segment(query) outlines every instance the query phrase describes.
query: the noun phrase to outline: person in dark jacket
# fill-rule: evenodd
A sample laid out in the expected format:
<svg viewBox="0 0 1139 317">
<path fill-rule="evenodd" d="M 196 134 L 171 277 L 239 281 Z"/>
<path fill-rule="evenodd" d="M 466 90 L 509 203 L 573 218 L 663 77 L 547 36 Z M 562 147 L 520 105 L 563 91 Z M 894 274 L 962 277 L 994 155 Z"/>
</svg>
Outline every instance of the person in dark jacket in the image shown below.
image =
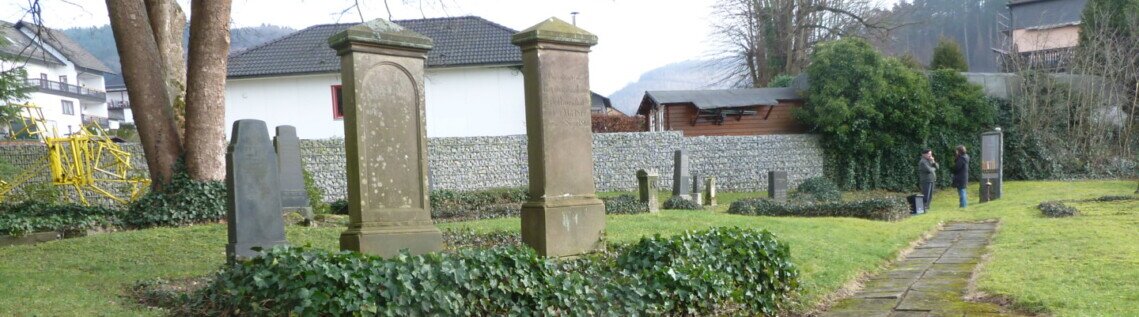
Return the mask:
<svg viewBox="0 0 1139 317">
<path fill-rule="evenodd" d="M 936 180 L 936 170 L 940 167 L 933 156 L 931 149 L 926 148 L 922 151 L 918 166 L 919 184 L 919 188 L 924 196 L 923 200 L 925 209 L 928 210 L 931 202 L 934 189 L 934 185 Z"/>
<path fill-rule="evenodd" d="M 959 196 L 960 208 L 967 208 L 967 197 L 966 188 L 968 183 L 969 165 L 970 158 L 964 145 L 958 145 L 956 148 L 956 155 L 955 164 L 953 170 L 953 176 L 952 185 L 957 189 Z"/>
</svg>

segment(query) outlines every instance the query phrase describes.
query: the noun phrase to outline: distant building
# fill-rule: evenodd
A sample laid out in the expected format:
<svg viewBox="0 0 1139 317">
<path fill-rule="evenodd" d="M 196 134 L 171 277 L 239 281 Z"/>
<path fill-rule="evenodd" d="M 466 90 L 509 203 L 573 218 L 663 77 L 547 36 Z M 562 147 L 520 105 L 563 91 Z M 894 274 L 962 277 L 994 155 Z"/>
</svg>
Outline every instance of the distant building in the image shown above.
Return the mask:
<svg viewBox="0 0 1139 317">
<path fill-rule="evenodd" d="M 111 74 L 105 77 L 108 114 L 109 120 L 127 123 L 133 123 L 133 115 L 130 106 L 130 99 L 122 76 L 118 74 Z"/>
<path fill-rule="evenodd" d="M 427 54 L 425 81 L 426 128 L 429 137 L 439 137 L 514 135 L 526 133 L 521 51 L 509 41 L 516 31 L 478 17 L 457 17 L 394 21 L 399 25 L 432 39 L 435 46 Z M 237 119 L 263 119 L 270 127 L 278 125 L 294 125 L 300 138 L 344 137 L 340 92 L 341 78 L 340 59 L 328 44 L 328 37 L 357 24 L 329 24 L 312 26 L 283 37 L 229 56 L 226 89 L 226 114 L 227 128 Z"/>
<path fill-rule="evenodd" d="M 803 106 L 804 101 L 799 88 L 749 88 L 743 89 L 661 91 L 647 91 L 636 113 L 648 117 L 649 131 L 682 131 L 685 136 L 761 135 L 805 133 L 808 129 L 793 117 L 793 110 Z"/>
<path fill-rule="evenodd" d="M 114 72 L 108 67 L 63 33 L 55 30 L 35 26 L 22 21 L 14 24 L 0 21 L 0 33 L 8 40 L 9 45 L 0 48 L 0 53 L 17 61 L 13 63 L 2 63 L 5 70 L 21 66 L 25 67 L 28 77 L 25 83 L 32 89 L 29 101 L 41 107 L 48 131 L 54 130 L 61 136 L 77 132 L 85 122 L 97 121 L 105 127 L 112 125 L 108 119 L 107 99 L 105 91 L 104 76 Z"/>
<path fill-rule="evenodd" d="M 610 99 L 599 94 L 591 92 L 591 101 L 590 110 L 591 114 L 599 114 L 615 116 L 626 116 L 626 114 L 618 110 L 612 106 Z"/>
<path fill-rule="evenodd" d="M 1005 35 L 1010 36 L 1012 52 L 1003 52 L 1020 60 L 1022 64 L 1034 69 L 1058 72 L 1066 71 L 1079 41 L 1079 26 L 1081 22 L 1081 15 L 1088 0 L 1010 0 L 1009 7 L 1011 24 Z M 1006 64 L 1006 71 L 1016 71 L 1011 66 Z"/>
</svg>

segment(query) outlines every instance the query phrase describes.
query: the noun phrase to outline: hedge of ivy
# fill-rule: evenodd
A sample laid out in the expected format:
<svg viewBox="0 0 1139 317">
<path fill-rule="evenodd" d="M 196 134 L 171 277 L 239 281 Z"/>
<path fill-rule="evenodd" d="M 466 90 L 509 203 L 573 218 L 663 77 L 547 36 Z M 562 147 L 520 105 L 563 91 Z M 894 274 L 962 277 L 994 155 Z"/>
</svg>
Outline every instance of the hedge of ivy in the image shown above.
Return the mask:
<svg viewBox="0 0 1139 317">
<path fill-rule="evenodd" d="M 808 201 L 781 203 L 764 198 L 741 200 L 732 203 L 727 212 L 732 214 L 770 216 L 821 217 L 850 217 L 874 220 L 893 221 L 904 219 L 910 215 L 908 207 L 904 200 L 896 197 L 884 197 L 882 198 L 872 198 L 854 201 L 812 202 Z"/>
<path fill-rule="evenodd" d="M 666 200 L 662 206 L 663 209 L 682 210 L 703 210 L 703 206 L 697 204 L 691 200 L 683 198 L 679 196 L 673 196 Z"/>
<path fill-rule="evenodd" d="M 670 237 L 651 237 L 609 253 L 591 255 L 560 261 L 541 257 L 528 248 L 515 246 L 471 249 L 414 256 L 403 254 L 387 259 L 348 252 L 333 253 L 302 248 L 279 247 L 249 261 L 223 268 L 206 287 L 184 298 L 184 303 L 172 310 L 176 315 L 367 315 L 390 316 L 574 316 L 755 314 L 772 315 L 784 310 L 798 287 L 798 271 L 790 261 L 790 249 L 769 233 L 735 228 L 718 228 Z"/>
<path fill-rule="evenodd" d="M 1078 215 L 1079 211 L 1076 208 L 1059 201 L 1046 201 L 1039 204 L 1037 207 L 1045 217 L 1070 217 Z"/>
<path fill-rule="evenodd" d="M 529 198 L 529 192 L 524 188 L 499 188 L 486 190 L 470 191 L 433 190 L 429 193 L 431 208 L 432 219 L 438 221 L 460 221 L 507 217 L 515 217 L 520 215 L 521 204 Z"/>
<path fill-rule="evenodd" d="M 0 204 L 0 235 L 13 235 L 20 236 L 35 232 L 48 231 L 83 231 L 96 228 L 114 228 L 122 225 L 118 210 L 95 206 L 91 207 L 72 204 L 58 204 L 33 201 L 25 201 L 17 204 Z"/>
<path fill-rule="evenodd" d="M 824 177 L 813 177 L 805 180 L 798 186 L 792 196 L 796 200 L 825 202 L 830 201 L 838 201 L 842 199 L 842 193 L 836 185 L 828 179 Z"/>
<path fill-rule="evenodd" d="M 649 205 L 640 202 L 639 198 L 627 194 L 614 197 L 602 198 L 604 202 L 606 214 L 636 214 L 649 212 Z"/>
</svg>

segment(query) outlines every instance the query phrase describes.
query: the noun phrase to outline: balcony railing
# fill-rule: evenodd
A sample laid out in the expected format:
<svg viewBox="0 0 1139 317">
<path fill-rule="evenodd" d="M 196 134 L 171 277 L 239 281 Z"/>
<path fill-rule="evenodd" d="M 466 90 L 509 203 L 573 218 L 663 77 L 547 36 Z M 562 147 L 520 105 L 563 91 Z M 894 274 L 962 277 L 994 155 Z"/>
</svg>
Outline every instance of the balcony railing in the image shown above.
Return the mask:
<svg viewBox="0 0 1139 317">
<path fill-rule="evenodd" d="M 109 128 L 109 118 L 105 117 L 86 115 L 81 115 L 81 117 L 83 124 L 87 125 L 93 122 L 97 122 L 102 128 L 107 129 Z"/>
<path fill-rule="evenodd" d="M 106 101 L 106 93 L 102 91 L 90 89 L 83 87 L 66 83 L 41 79 L 33 78 L 27 80 L 26 83 L 31 88 L 36 89 L 41 92 L 66 95 L 78 98 L 81 98 L 93 101 Z"/>
<path fill-rule="evenodd" d="M 116 100 L 108 102 L 108 109 L 110 110 L 125 109 L 129 109 L 130 105 L 129 101 L 125 100 Z"/>
</svg>

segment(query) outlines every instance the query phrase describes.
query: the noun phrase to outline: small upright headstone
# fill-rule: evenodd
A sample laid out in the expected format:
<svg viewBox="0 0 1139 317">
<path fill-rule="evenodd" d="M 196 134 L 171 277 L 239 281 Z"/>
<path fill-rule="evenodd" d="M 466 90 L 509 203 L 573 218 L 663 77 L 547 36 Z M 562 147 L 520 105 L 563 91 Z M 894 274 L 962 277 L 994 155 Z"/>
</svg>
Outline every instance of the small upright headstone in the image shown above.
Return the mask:
<svg viewBox="0 0 1139 317">
<path fill-rule="evenodd" d="M 769 171 L 768 176 L 768 198 L 775 201 L 782 203 L 787 201 L 788 187 L 787 172 L 783 171 Z"/>
<path fill-rule="evenodd" d="M 638 186 L 640 202 L 647 204 L 650 212 L 659 212 L 659 206 L 657 196 L 656 184 L 659 177 L 656 171 L 647 171 L 642 169 L 637 171 Z"/>
<path fill-rule="evenodd" d="M 691 174 L 691 189 L 690 196 L 691 201 L 697 205 L 703 205 L 702 198 L 702 190 L 701 181 L 698 174 Z"/>
<path fill-rule="evenodd" d="M 689 193 L 685 188 L 690 182 L 689 159 L 687 153 L 683 150 L 676 150 L 674 154 L 674 162 L 673 181 L 672 196 L 678 196 L 684 199 L 690 199 Z"/>
<path fill-rule="evenodd" d="M 521 235 L 523 242 L 545 256 L 570 256 L 604 249 L 605 211 L 603 202 L 597 198 L 593 174 L 592 143 L 589 108 L 589 76 L 588 53 L 597 42 L 597 36 L 554 17 L 511 36 L 511 43 L 520 47 L 523 64 L 522 69 L 524 83 L 530 199 L 521 206 Z"/>
<path fill-rule="evenodd" d="M 276 135 L 273 141 L 276 150 L 279 175 L 281 183 L 281 201 L 283 213 L 298 212 L 305 218 L 306 222 L 312 222 L 313 213 L 304 183 L 303 168 L 301 164 L 299 140 L 297 136 L 295 127 L 286 125 L 276 127 Z"/>
<path fill-rule="evenodd" d="M 1001 198 L 1003 191 L 1003 133 L 999 127 L 992 131 L 986 132 L 981 134 L 981 183 L 992 183 L 988 190 L 989 194 L 989 200 L 995 200 Z"/>
<path fill-rule="evenodd" d="M 237 120 L 233 125 L 231 142 L 226 153 L 227 219 L 228 243 L 226 247 L 227 259 L 231 262 L 237 259 L 249 258 L 257 255 L 254 247 L 269 248 L 273 246 L 287 244 L 281 210 L 281 194 L 276 155 L 269 137 L 265 122 L 258 120 Z"/>
<path fill-rule="evenodd" d="M 706 177 L 705 195 L 704 193 L 705 199 L 705 205 L 710 206 L 717 206 L 716 195 L 716 177 Z"/>
</svg>

